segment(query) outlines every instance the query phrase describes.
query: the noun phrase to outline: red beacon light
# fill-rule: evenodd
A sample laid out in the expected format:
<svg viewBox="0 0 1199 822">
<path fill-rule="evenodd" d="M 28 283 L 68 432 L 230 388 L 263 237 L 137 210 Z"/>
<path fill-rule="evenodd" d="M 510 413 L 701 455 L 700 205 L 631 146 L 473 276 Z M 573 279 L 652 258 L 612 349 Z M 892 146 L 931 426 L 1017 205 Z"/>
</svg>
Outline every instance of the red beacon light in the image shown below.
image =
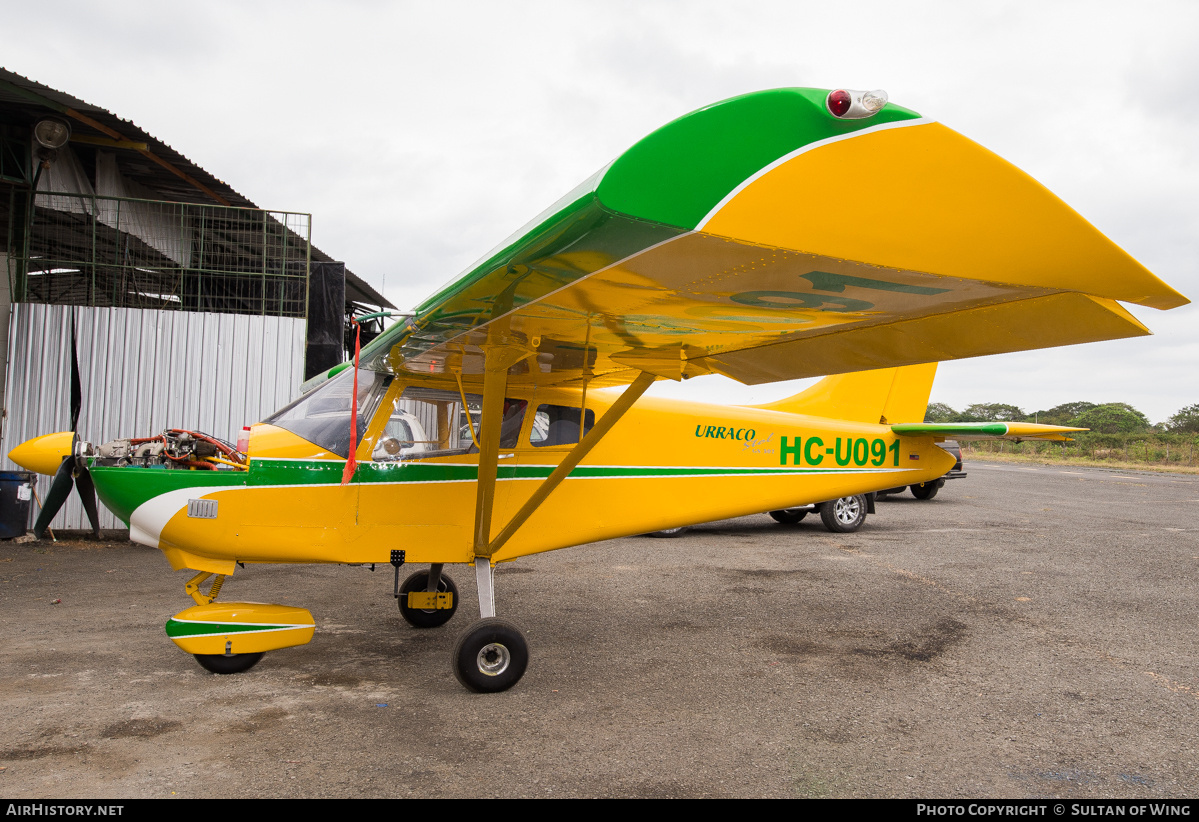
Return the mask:
<svg viewBox="0 0 1199 822">
<path fill-rule="evenodd" d="M 839 119 L 862 119 L 872 116 L 884 107 L 888 100 L 887 94 L 884 90 L 861 91 L 837 89 L 830 92 L 826 100 L 826 106 L 831 114 Z"/>
</svg>

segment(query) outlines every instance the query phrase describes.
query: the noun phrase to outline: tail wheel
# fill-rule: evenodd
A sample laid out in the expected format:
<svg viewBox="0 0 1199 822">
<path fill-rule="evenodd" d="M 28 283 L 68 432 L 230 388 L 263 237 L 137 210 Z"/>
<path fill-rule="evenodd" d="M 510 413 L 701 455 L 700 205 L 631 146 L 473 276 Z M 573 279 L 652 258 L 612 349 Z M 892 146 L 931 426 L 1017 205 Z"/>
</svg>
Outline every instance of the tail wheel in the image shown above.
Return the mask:
<svg viewBox="0 0 1199 822">
<path fill-rule="evenodd" d="M 429 628 L 438 627 L 449 621 L 456 611 L 459 603 L 458 589 L 453 581 L 443 573 L 440 578 L 437 588 L 439 593 L 450 593 L 452 607 L 447 609 L 415 609 L 408 606 L 408 593 L 414 591 L 421 592 L 426 591 L 429 577 L 429 571 L 418 571 L 409 576 L 401 585 L 397 599 L 401 616 L 415 628 Z"/>
<path fill-rule="evenodd" d="M 528 646 L 520 629 L 508 622 L 493 617 L 479 620 L 469 627 L 459 638 L 453 651 L 453 661 L 455 676 L 464 687 L 477 692 L 497 692 L 506 690 L 516 684 L 524 674 L 528 663 Z"/>
</svg>

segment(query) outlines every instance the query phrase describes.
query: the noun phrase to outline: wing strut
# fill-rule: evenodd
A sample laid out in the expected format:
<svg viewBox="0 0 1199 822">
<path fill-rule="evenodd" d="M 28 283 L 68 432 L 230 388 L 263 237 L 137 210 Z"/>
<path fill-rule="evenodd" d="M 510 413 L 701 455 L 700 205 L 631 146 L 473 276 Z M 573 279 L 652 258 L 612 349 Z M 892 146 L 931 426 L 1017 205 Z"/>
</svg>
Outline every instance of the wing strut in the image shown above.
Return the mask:
<svg viewBox="0 0 1199 822">
<path fill-rule="evenodd" d="M 483 398 L 477 443 L 479 450 L 479 462 L 474 534 L 474 551 L 476 556 L 491 556 L 487 551 L 490 534 L 494 495 L 498 466 L 498 454 L 508 369 L 517 362 L 533 353 L 495 344 L 486 350 L 484 373 Z"/>
<path fill-rule="evenodd" d="M 656 379 L 654 374 L 643 371 L 613 404 L 607 412 L 568 454 L 494 539 L 481 550 L 476 539 L 476 557 L 490 558 L 504 545 L 569 474 L 604 437 L 642 395 Z M 482 485 L 482 464 L 480 470 L 480 488 Z"/>
<path fill-rule="evenodd" d="M 488 347 L 485 356 L 482 415 L 478 440 L 479 460 L 474 537 L 475 573 L 479 599 L 480 620 L 459 637 L 454 653 L 455 674 L 464 685 L 479 692 L 505 690 L 521 678 L 528 662 L 528 647 L 521 630 L 512 624 L 496 618 L 493 556 L 615 425 L 656 379 L 655 374 L 643 370 L 597 423 L 566 455 L 562 461 L 495 538 L 489 541 L 498 466 L 500 436 L 508 369 L 515 363 L 535 352 L 502 345 Z"/>
</svg>

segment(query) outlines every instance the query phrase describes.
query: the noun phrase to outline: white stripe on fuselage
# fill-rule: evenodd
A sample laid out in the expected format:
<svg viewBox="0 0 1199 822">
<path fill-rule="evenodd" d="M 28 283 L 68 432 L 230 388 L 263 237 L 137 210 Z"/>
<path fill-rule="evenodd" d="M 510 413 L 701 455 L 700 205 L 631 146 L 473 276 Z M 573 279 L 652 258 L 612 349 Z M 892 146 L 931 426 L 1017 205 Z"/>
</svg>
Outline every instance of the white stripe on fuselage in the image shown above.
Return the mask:
<svg viewBox="0 0 1199 822">
<path fill-rule="evenodd" d="M 189 499 L 202 499 L 211 494 L 223 491 L 245 488 L 245 485 L 225 486 L 191 487 L 168 492 L 149 499 L 134 510 L 130 517 L 130 539 L 134 542 L 156 548 L 161 548 L 161 532 L 169 521 L 182 509 L 186 509 Z"/>
</svg>

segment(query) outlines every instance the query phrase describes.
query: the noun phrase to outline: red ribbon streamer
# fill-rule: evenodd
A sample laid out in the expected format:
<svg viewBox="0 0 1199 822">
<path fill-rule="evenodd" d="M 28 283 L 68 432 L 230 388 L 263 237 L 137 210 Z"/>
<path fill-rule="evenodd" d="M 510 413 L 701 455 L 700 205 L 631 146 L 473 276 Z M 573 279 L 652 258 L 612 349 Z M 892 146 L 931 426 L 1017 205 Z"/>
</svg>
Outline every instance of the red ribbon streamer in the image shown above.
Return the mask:
<svg viewBox="0 0 1199 822">
<path fill-rule="evenodd" d="M 357 469 L 356 451 L 357 441 L 357 421 L 358 399 L 357 395 L 358 383 L 358 370 L 360 354 L 360 325 L 354 320 L 356 333 L 353 382 L 350 425 L 350 441 L 348 457 L 344 468 L 341 483 L 342 487 L 347 485 Z"/>
</svg>

